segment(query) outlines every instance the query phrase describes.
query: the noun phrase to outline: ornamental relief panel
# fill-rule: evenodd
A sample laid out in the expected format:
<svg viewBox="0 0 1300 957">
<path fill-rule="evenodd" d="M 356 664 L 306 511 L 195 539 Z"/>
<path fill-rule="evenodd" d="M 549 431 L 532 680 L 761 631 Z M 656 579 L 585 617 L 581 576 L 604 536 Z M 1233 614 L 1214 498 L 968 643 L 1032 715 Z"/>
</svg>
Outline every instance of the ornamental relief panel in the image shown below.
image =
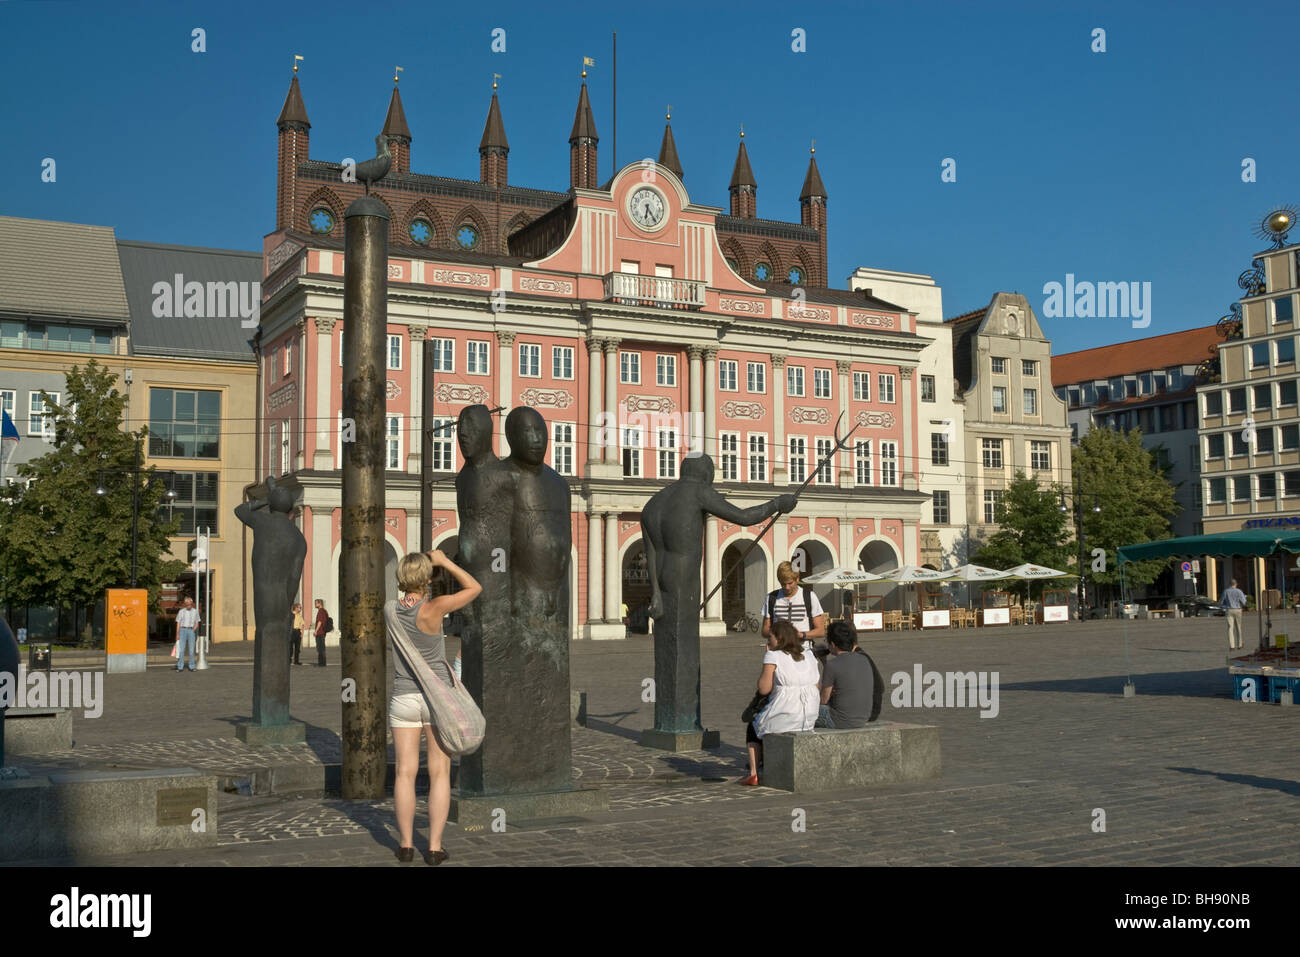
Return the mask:
<svg viewBox="0 0 1300 957">
<path fill-rule="evenodd" d="M 385 391 L 387 400 L 393 400 L 401 396 L 402 391 L 398 383 L 395 380 L 387 379 Z"/>
<path fill-rule="evenodd" d="M 268 398 L 268 411 L 273 411 L 285 405 L 292 403 L 296 398 L 296 383 L 291 383 L 272 393 Z"/>
<path fill-rule="evenodd" d="M 758 420 L 763 418 L 766 413 L 764 406 L 757 402 L 750 402 L 729 400 L 722 405 L 721 409 L 723 416 L 735 419 L 747 419 Z"/>
<path fill-rule="evenodd" d="M 851 324 L 855 325 L 889 329 L 896 329 L 896 317 L 892 316 L 871 313 L 855 312 L 850 313 Z"/>
<path fill-rule="evenodd" d="M 572 394 L 565 390 L 559 389 L 547 389 L 529 388 L 519 394 L 519 400 L 522 404 L 536 408 L 546 408 L 567 409 L 574 401 Z"/>
<path fill-rule="evenodd" d="M 435 388 L 435 397 L 438 401 L 450 404 L 486 404 L 489 398 L 489 393 L 484 387 L 459 384 L 442 383 Z"/>
<path fill-rule="evenodd" d="M 791 421 L 797 424 L 809 423 L 814 424 L 827 424 L 829 420 L 829 412 L 825 408 L 805 407 L 795 406 L 789 412 L 789 417 Z"/>
<path fill-rule="evenodd" d="M 830 322 L 833 318 L 829 309 L 806 306 L 794 301 L 787 310 L 787 316 L 792 319 L 808 320 L 822 322 Z"/>
<path fill-rule="evenodd" d="M 540 292 L 567 295 L 572 295 L 574 291 L 574 282 L 567 280 L 538 277 L 524 276 L 519 279 L 519 289 L 523 291 Z"/>
<path fill-rule="evenodd" d="M 867 428 L 881 428 L 888 429 L 893 427 L 896 421 L 893 413 L 883 412 L 870 412 L 862 411 L 856 417 L 856 422 L 860 425 Z"/>
<path fill-rule="evenodd" d="M 665 413 L 673 413 L 677 407 L 675 401 L 669 396 L 645 396 L 629 395 L 621 402 L 629 413 L 643 411 Z"/>
<path fill-rule="evenodd" d="M 491 274 L 449 269 L 434 269 L 432 275 L 432 282 L 437 283 L 485 288 L 489 287 L 492 281 Z"/>
<path fill-rule="evenodd" d="M 767 306 L 766 302 L 726 297 L 720 297 L 719 306 L 720 310 L 756 315 L 767 315 Z"/>
<path fill-rule="evenodd" d="M 267 256 L 267 275 L 272 274 L 291 258 L 305 248 L 302 244 L 287 241 L 274 248 Z"/>
</svg>

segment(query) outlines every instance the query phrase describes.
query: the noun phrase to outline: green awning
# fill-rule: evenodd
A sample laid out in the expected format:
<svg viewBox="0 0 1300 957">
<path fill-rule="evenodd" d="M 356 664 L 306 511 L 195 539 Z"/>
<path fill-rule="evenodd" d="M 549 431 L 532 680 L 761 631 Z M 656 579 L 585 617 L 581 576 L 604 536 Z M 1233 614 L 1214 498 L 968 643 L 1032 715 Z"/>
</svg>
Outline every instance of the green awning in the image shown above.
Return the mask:
<svg viewBox="0 0 1300 957">
<path fill-rule="evenodd" d="M 1158 559 L 1189 559 L 1207 555 L 1217 557 L 1267 557 L 1281 552 L 1300 553 L 1300 532 L 1278 529 L 1250 529 L 1239 531 L 1168 539 L 1125 546 L 1118 549 L 1118 563 Z"/>
</svg>

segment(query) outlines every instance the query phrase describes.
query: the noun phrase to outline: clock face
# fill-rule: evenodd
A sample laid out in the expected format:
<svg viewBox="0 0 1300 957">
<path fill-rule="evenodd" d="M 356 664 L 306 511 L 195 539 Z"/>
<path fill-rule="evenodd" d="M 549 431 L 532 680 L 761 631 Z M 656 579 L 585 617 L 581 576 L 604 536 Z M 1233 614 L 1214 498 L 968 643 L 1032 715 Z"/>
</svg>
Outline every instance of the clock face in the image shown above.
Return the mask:
<svg viewBox="0 0 1300 957">
<path fill-rule="evenodd" d="M 664 221 L 666 211 L 664 199 L 657 191 L 647 187 L 642 187 L 633 192 L 629 202 L 629 211 L 631 219 L 640 227 L 647 230 L 659 227 Z"/>
</svg>

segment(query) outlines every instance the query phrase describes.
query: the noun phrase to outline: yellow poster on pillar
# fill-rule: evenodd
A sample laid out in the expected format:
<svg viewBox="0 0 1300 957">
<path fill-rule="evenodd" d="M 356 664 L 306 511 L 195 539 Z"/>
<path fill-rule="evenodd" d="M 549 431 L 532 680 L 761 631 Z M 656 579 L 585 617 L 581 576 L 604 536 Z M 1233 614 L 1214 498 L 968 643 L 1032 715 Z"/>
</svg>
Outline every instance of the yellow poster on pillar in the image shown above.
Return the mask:
<svg viewBox="0 0 1300 957">
<path fill-rule="evenodd" d="M 148 591 L 144 589 L 108 589 L 106 595 L 106 649 L 109 656 L 117 654 L 142 655 L 146 653 L 148 615 Z"/>
</svg>

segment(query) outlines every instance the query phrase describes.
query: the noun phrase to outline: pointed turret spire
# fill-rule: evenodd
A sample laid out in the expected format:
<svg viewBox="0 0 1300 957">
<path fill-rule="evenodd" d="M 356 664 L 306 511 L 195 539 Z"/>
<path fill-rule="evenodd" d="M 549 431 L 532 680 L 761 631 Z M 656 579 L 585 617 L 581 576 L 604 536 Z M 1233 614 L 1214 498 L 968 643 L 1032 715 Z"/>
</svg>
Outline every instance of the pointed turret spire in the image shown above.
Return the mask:
<svg viewBox="0 0 1300 957">
<path fill-rule="evenodd" d="M 810 160 L 808 169 L 799 198 L 802 201 L 815 197 L 825 199 L 827 194 L 821 179 L 815 157 L 815 140 L 810 150 Z"/>
<path fill-rule="evenodd" d="M 393 80 L 394 86 L 381 135 L 388 141 L 390 152 L 393 158 L 392 173 L 410 173 L 410 145 L 412 138 L 406 119 L 398 87 L 399 73 L 403 68 L 396 66 Z"/>
<path fill-rule="evenodd" d="M 500 110 L 497 91 L 499 75 L 494 73 L 493 92 L 486 121 L 479 148 L 480 156 L 480 181 L 487 185 L 497 188 L 507 185 L 507 164 L 509 147 Z"/>
<path fill-rule="evenodd" d="M 598 137 L 585 80 L 586 72 L 584 68 L 578 104 L 569 141 L 571 146 L 571 187 L 597 188 L 597 149 Z"/>
<path fill-rule="evenodd" d="M 278 135 L 276 230 L 302 228 L 304 223 L 300 218 L 306 213 L 298 208 L 299 194 L 297 181 L 299 166 L 308 159 L 310 125 L 297 78 L 298 61 L 304 58 L 295 54 L 292 78 L 282 110 L 277 121 Z"/>
<path fill-rule="evenodd" d="M 809 166 L 800 195 L 801 224 L 819 232 L 816 261 L 810 264 L 812 276 L 805 277 L 805 282 L 820 285 L 826 283 L 827 269 L 827 194 L 821 178 L 815 158 L 815 140 L 811 143 Z"/>
<path fill-rule="evenodd" d="M 671 127 L 671 108 L 669 107 L 666 116 L 666 124 L 658 160 L 658 164 L 670 170 L 680 179 L 684 179 L 684 175 L 678 155 Z"/>
<path fill-rule="evenodd" d="M 738 151 L 729 187 L 731 198 L 731 215 L 743 218 L 756 218 L 756 193 L 757 185 L 750 163 L 744 140 L 744 132 L 742 124 Z"/>
<path fill-rule="evenodd" d="M 309 129 L 310 125 L 298 82 L 297 75 L 297 65 L 295 64 L 293 77 L 280 115 L 277 121 L 277 126 L 282 131 L 289 128 Z"/>
</svg>

